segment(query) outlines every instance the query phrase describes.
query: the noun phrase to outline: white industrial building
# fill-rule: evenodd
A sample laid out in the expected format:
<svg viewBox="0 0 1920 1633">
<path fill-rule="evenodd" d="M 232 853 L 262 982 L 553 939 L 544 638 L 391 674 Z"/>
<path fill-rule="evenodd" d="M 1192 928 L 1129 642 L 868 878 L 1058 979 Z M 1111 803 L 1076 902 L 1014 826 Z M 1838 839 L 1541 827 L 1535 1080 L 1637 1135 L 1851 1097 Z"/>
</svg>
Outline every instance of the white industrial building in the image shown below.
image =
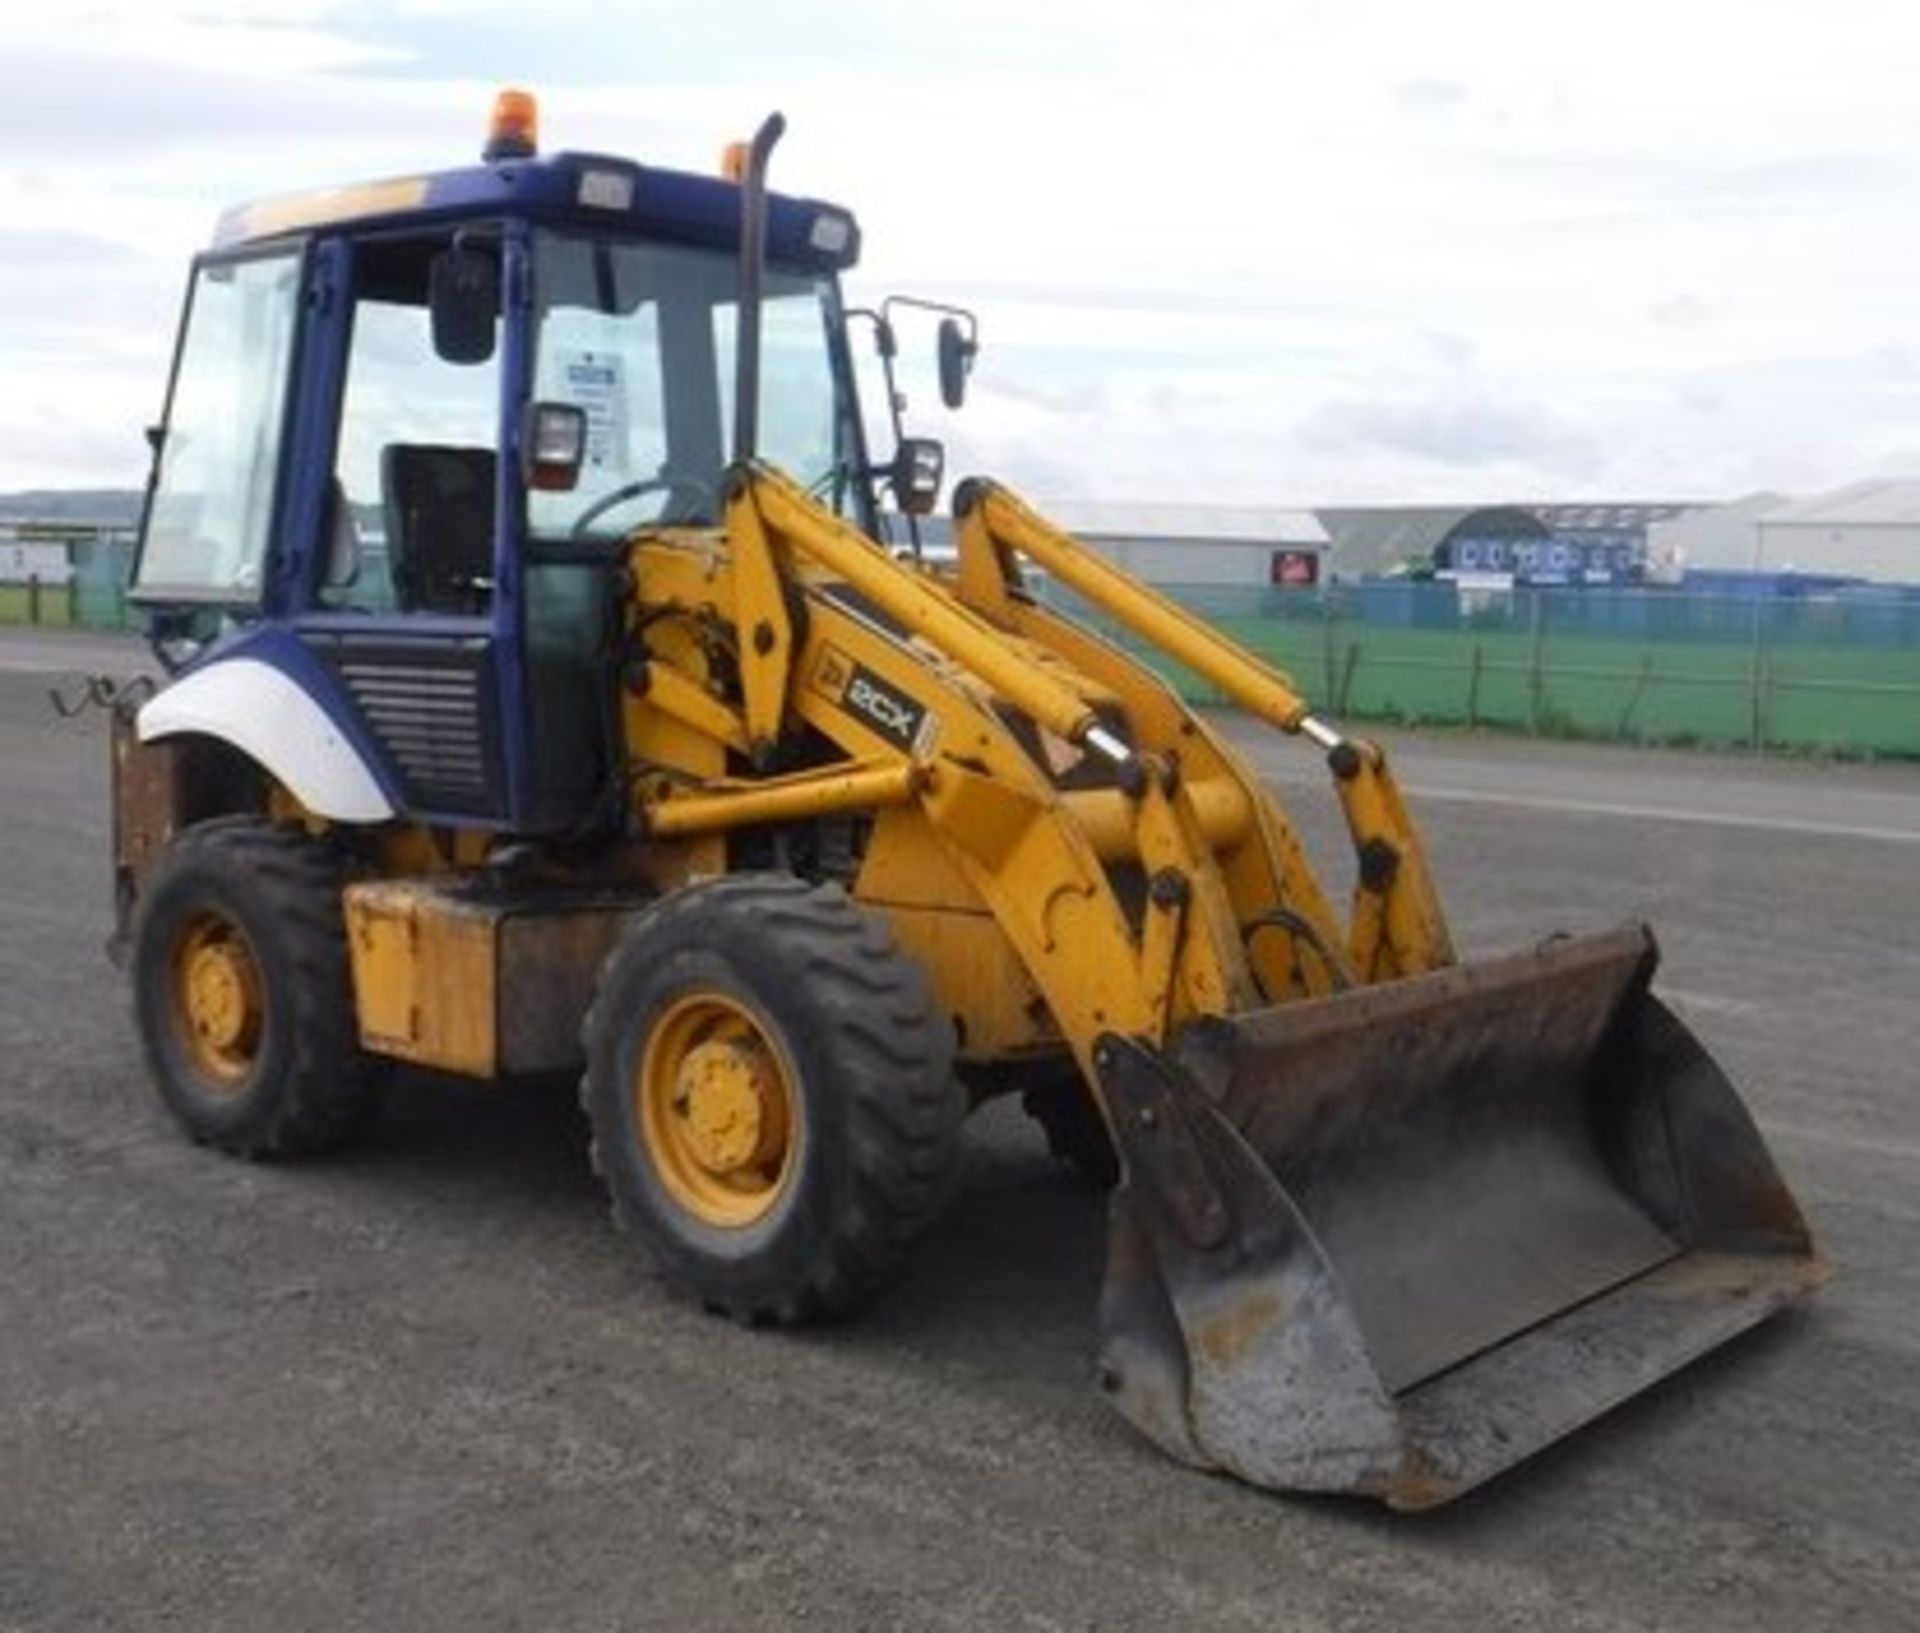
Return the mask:
<svg viewBox="0 0 1920 1633">
<path fill-rule="evenodd" d="M 1038 511 L 1124 569 L 1151 583 L 1200 586 L 1293 584 L 1308 585 L 1319 583 L 1330 536 L 1311 511 L 1263 507 L 1073 501 L 1041 502 Z"/>
<path fill-rule="evenodd" d="M 1724 503 L 1694 509 L 1673 518 L 1652 523 L 1647 532 L 1647 577 L 1652 583 L 1678 582 L 1686 571 L 1756 571 L 1760 569 L 1759 518 L 1793 503 L 1787 496 L 1767 489 Z"/>
<path fill-rule="evenodd" d="M 1920 480 L 1862 481 L 1798 500 L 1764 491 L 1657 524 L 1649 531 L 1649 577 L 1658 567 L 1673 563 L 1683 572 L 1747 572 L 1855 578 L 1890 584 L 1920 584 Z"/>
<path fill-rule="evenodd" d="M 1764 570 L 1854 576 L 1884 583 L 1920 584 L 1920 479 L 1863 481 L 1772 509 L 1757 518 L 1759 561 Z"/>
<path fill-rule="evenodd" d="M 1637 504 L 1562 506 L 1354 507 L 1322 509 L 1058 500 L 1039 502 L 1040 512 L 1116 563 L 1151 583 L 1170 586 L 1314 585 L 1393 573 L 1416 561 L 1443 572 L 1529 569 L 1557 549 L 1590 549 L 1602 537 L 1613 556 L 1627 549 L 1634 557 L 1633 581 L 1669 585 L 1692 573 L 1804 574 L 1920 586 L 1920 479 L 1863 481 L 1803 499 L 1763 490 L 1719 505 Z M 936 558 L 952 554 L 951 522 L 934 516 L 921 525 L 928 552 Z M 1578 581 L 1597 582 L 1590 560 Z M 1642 529 L 1643 548 L 1630 541 L 1635 528 Z"/>
<path fill-rule="evenodd" d="M 1311 511 L 1282 508 L 1067 500 L 1036 501 L 1037 512 L 1107 559 L 1149 583 L 1167 586 L 1216 586 L 1315 585 L 1325 580 L 1329 533 Z M 930 560 L 949 560 L 954 552 L 952 519 L 943 515 L 927 517 L 919 524 L 923 548 Z M 896 516 L 891 527 L 896 548 L 902 548 L 908 530 Z"/>
</svg>

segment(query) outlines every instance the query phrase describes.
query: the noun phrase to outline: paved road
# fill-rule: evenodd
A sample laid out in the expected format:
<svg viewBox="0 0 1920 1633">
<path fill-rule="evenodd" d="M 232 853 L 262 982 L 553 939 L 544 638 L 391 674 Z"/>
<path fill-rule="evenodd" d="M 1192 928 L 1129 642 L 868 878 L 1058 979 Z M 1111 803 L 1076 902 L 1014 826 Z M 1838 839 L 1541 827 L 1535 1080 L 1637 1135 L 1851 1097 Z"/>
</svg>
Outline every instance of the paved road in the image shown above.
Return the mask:
<svg viewBox="0 0 1920 1633">
<path fill-rule="evenodd" d="M 101 672 L 126 673 L 150 666 L 144 641 L 135 636 L 53 628 L 0 626 L 0 673 L 49 678 L 72 677 Z"/>
<path fill-rule="evenodd" d="M 1920 771 L 1802 766 L 1455 739 L 1396 742 L 1463 942 L 1477 954 L 1639 915 L 1661 926 L 1668 990 L 1740 1081 L 1840 1270 L 1816 1308 L 1720 1354 L 1495 1486 L 1440 1514 L 1409 1520 L 1350 1503 L 1279 1498 L 1180 1470 L 1139 1444 L 1087 1385 L 1101 1226 L 1097 1204 L 1054 1173 L 1017 1111 L 996 1106 L 975 1123 L 965 1187 L 910 1284 L 862 1322 L 796 1337 L 745 1332 L 687 1309 L 607 1229 L 565 1085 L 490 1091 L 411 1079 L 367 1149 L 303 1167 L 233 1164 L 178 1140 L 143 1086 L 121 985 L 102 960 L 106 821 L 98 723 L 53 721 L 42 702 L 46 666 L 101 667 L 90 641 L 39 652 L 0 634 L 0 970 L 7 1072 L 0 1080 L 0 1629 L 731 1628 L 1787 1629 L 1920 1626 L 1920 856 Z M 1258 748 L 1321 852 L 1339 855 L 1312 757 L 1263 739 Z"/>
</svg>

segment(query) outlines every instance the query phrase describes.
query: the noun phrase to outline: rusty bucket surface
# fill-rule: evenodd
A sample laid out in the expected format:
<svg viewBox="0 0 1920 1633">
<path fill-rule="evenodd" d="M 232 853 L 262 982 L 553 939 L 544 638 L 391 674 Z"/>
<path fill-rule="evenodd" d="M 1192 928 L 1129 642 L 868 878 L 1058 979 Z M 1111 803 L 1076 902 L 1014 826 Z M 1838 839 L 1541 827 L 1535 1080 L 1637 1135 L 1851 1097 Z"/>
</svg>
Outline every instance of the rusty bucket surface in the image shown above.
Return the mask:
<svg viewBox="0 0 1920 1633">
<path fill-rule="evenodd" d="M 1366 1493 L 1408 1509 L 1444 1502 L 1593 1418 L 1812 1288 L 1825 1275 L 1802 1217 L 1732 1086 L 1689 1030 L 1648 990 L 1658 951 L 1642 925 L 1489 962 L 1190 1028 L 1165 1055 L 1119 1037 L 1104 1039 L 1096 1060 L 1127 1176 L 1114 1195 L 1102 1313 L 1102 1378 L 1123 1413 L 1174 1455 L 1269 1487 Z"/>
</svg>

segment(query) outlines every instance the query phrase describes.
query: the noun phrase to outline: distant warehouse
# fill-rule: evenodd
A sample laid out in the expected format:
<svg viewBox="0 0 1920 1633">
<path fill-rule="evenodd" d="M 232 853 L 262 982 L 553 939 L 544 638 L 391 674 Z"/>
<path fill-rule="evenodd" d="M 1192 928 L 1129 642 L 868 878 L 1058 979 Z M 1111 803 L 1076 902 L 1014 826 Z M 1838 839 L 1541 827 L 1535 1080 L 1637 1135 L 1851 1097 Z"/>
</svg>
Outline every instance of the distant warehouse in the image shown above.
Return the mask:
<svg viewBox="0 0 1920 1633">
<path fill-rule="evenodd" d="M 1321 582 L 1329 535 L 1312 511 L 1263 507 L 1070 501 L 1042 502 L 1040 512 L 1120 567 L 1153 584 L 1202 586 L 1313 585 Z"/>
<path fill-rule="evenodd" d="M 1920 584 L 1920 480 L 1863 481 L 1768 511 L 1757 517 L 1759 566 L 1777 571 L 1850 576 L 1888 584 Z"/>
<path fill-rule="evenodd" d="M 1920 480 L 1866 480 L 1798 500 L 1772 492 L 1759 492 L 1676 519 L 1653 529 L 1655 552 L 1678 563 L 1690 581 L 1739 577 L 1779 584 L 1866 581 L 1884 585 L 1920 585 Z"/>
<path fill-rule="evenodd" d="M 1509 572 L 1523 550 L 1546 546 L 1552 535 L 1538 517 L 1518 506 L 1460 506 L 1325 507 L 1315 512 L 1332 540 L 1331 576 L 1346 582 L 1405 575 L 1428 577 L 1438 572 Z"/>
<path fill-rule="evenodd" d="M 1523 505 L 1331 507 L 1316 511 L 1332 538 L 1332 577 L 1346 581 L 1392 576 L 1439 577 L 1477 586 L 1523 584 L 1547 587 L 1635 585 L 1659 574 L 1649 574 L 1648 530 L 1697 508 L 1687 503 L 1630 501 Z"/>
<path fill-rule="evenodd" d="M 1148 582 L 1164 586 L 1314 586 L 1325 579 L 1329 535 L 1311 511 L 1287 508 L 1051 500 L 1036 502 L 1041 515 L 1114 564 Z M 936 515 L 920 523 L 925 554 L 936 560 L 951 558 L 954 549 L 951 519 Z M 905 530 L 896 526 L 896 548 Z"/>
</svg>

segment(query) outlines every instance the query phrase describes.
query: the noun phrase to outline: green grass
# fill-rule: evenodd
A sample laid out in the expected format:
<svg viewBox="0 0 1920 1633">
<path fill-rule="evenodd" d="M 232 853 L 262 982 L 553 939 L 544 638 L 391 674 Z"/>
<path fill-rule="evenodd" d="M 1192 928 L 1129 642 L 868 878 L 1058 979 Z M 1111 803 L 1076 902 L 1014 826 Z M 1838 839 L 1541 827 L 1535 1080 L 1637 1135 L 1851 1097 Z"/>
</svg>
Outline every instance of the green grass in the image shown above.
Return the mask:
<svg viewBox="0 0 1920 1633">
<path fill-rule="evenodd" d="M 69 627 L 73 622 L 71 593 L 66 586 L 40 586 L 36 602 L 34 591 L 29 585 L 0 584 L 0 624 L 35 624 L 51 627 Z"/>
</svg>

